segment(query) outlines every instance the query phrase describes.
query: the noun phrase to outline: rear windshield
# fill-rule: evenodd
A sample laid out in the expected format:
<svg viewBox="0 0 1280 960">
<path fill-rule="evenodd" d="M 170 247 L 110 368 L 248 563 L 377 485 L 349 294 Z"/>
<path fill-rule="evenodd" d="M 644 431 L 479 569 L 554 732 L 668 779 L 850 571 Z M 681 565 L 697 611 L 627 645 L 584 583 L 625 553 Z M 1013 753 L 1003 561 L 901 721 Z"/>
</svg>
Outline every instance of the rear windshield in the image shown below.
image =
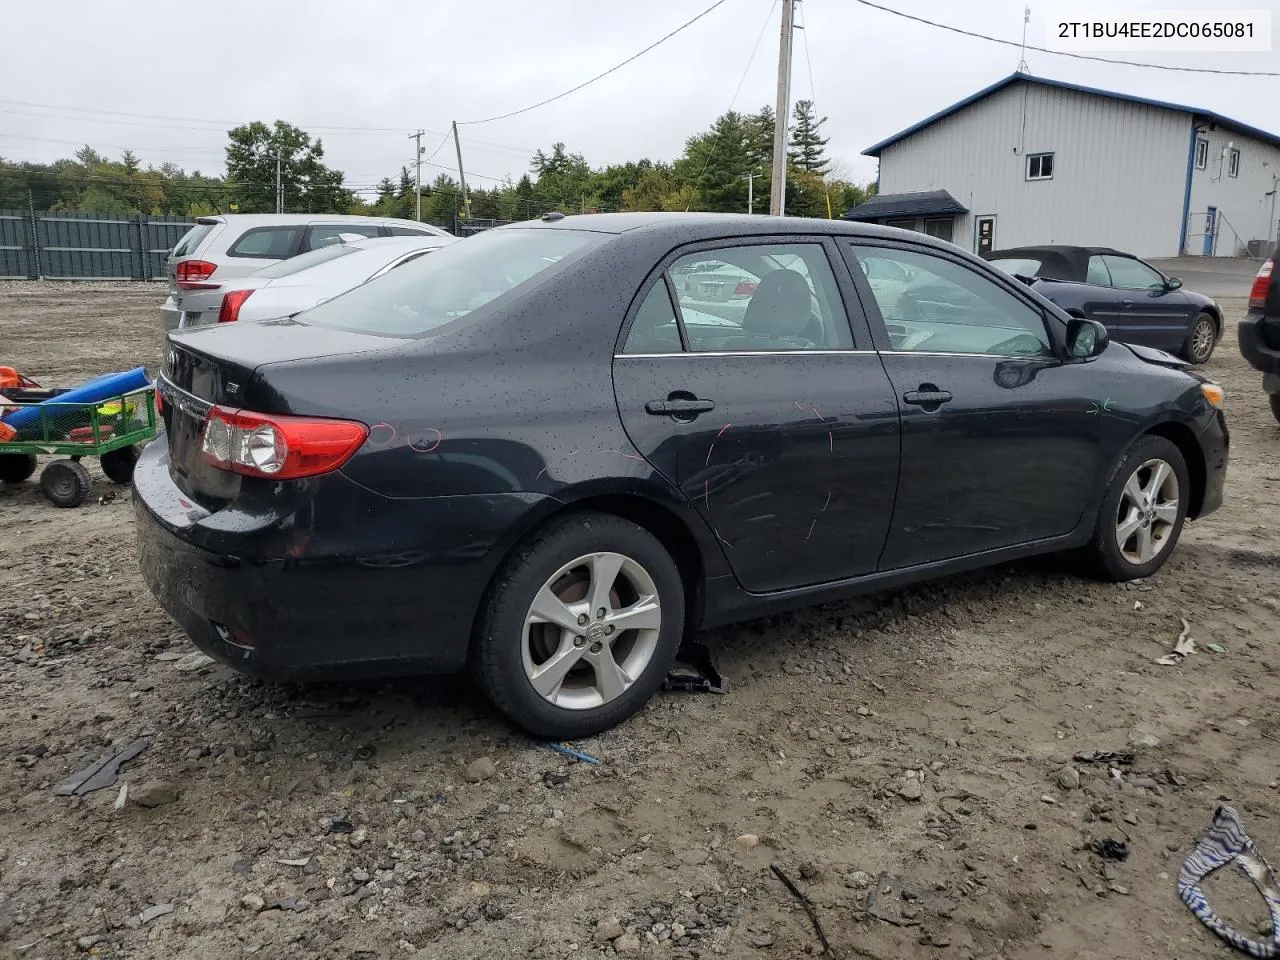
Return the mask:
<svg viewBox="0 0 1280 960">
<path fill-rule="evenodd" d="M 356 252 L 359 248 L 344 244 L 332 244 L 282 261 L 257 271 L 254 275 L 258 277 L 271 278 L 284 277 L 319 264 Z"/>
<path fill-rule="evenodd" d="M 182 236 L 171 255 L 176 258 L 185 256 L 194 252 L 216 224 L 206 224 L 198 223 Z"/>
<path fill-rule="evenodd" d="M 306 323 L 386 336 L 415 337 L 426 335 L 445 325 L 479 313 L 486 305 L 508 302 L 538 281 L 559 271 L 607 238 L 601 234 L 564 230 L 518 228 L 490 230 L 442 247 L 430 256 L 414 260 L 336 299 L 298 315 Z"/>
</svg>

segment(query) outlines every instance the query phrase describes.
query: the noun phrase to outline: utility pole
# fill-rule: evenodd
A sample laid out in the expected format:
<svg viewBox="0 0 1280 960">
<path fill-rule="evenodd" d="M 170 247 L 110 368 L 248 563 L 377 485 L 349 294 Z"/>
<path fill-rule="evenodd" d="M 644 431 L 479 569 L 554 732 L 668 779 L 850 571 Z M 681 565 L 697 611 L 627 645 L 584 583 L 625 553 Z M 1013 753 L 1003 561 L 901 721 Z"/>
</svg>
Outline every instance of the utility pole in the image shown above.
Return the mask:
<svg viewBox="0 0 1280 960">
<path fill-rule="evenodd" d="M 754 205 L 753 182 L 756 177 L 762 176 L 761 172 L 750 172 L 742 177 L 748 180 L 748 215 L 753 214 L 754 210 Z"/>
<path fill-rule="evenodd" d="M 283 197 L 284 199 L 282 176 L 282 151 L 278 146 L 276 157 L 277 162 L 276 167 L 276 214 L 283 214 L 284 210 Z"/>
<path fill-rule="evenodd" d="M 423 148 L 421 144 L 421 139 L 425 132 L 421 128 L 413 134 L 408 137 L 416 140 L 415 161 L 415 219 L 421 222 L 421 172 Z"/>
<path fill-rule="evenodd" d="M 787 131 L 789 115 L 790 83 L 795 0 L 782 0 L 782 11 L 774 137 L 772 181 L 770 201 L 770 215 L 783 216 L 785 208 Z"/>
<path fill-rule="evenodd" d="M 463 205 L 463 215 L 464 219 L 469 219 L 469 197 L 467 191 L 461 151 L 456 120 L 452 125 L 453 135 L 454 135 Z"/>
</svg>

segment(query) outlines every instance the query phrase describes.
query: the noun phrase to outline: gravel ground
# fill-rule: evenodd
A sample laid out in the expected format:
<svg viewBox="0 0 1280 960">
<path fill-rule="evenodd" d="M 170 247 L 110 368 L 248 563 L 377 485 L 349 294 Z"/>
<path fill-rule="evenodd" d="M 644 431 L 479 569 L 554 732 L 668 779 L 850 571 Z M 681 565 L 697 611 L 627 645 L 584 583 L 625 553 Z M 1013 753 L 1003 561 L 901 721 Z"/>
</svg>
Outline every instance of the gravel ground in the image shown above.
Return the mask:
<svg viewBox="0 0 1280 960">
<path fill-rule="evenodd" d="M 31 483 L 0 491 L 0 901 L 0 956 L 362 958 L 820 956 L 812 923 L 769 867 L 776 862 L 807 896 L 840 958 L 1227 957 L 1176 898 L 1175 873 L 1222 797 L 1238 805 L 1263 849 L 1280 861 L 1280 717 L 1273 655 L 1280 636 L 1280 433 L 1230 331 L 1207 370 L 1226 386 L 1233 448 L 1225 507 L 1187 530 L 1172 561 L 1150 581 L 1118 588 L 1080 579 L 1052 557 L 743 625 L 710 636 L 733 687 L 726 697 L 664 694 L 624 727 L 576 745 L 602 761 L 580 765 L 514 732 L 465 684 L 447 681 L 312 687 L 263 686 L 203 661 L 151 599 L 136 570 L 127 490 L 111 505 L 55 510 Z M 0 286 L 0 359 L 54 386 L 109 369 L 159 362 L 158 286 L 18 283 Z M 121 772 L 130 798 L 117 810 L 117 788 L 68 799 L 52 790 L 64 776 L 143 737 L 150 746 Z M 1228 916 L 1251 933 L 1266 916 L 1239 877 L 1210 881 Z M 1184 616 L 1201 650 L 1177 667 L 1155 665 L 1181 631 Z M 1134 750 L 1131 765 L 1073 763 L 1077 751 Z M 1127 843 L 1126 861 L 1102 861 L 1089 847 L 1104 837 Z"/>
</svg>

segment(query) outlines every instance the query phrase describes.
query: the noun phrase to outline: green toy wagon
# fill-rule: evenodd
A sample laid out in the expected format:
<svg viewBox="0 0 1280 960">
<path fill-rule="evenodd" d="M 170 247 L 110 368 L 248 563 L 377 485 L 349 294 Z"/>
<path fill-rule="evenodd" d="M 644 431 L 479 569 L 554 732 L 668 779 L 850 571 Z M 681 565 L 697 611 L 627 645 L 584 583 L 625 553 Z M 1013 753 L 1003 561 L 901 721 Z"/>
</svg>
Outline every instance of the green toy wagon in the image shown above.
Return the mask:
<svg viewBox="0 0 1280 960">
<path fill-rule="evenodd" d="M 129 484 L 141 445 L 155 437 L 157 426 L 154 388 L 150 386 L 91 402 L 62 402 L 57 397 L 70 391 L 24 389 L 3 394 L 8 406 L 22 408 L 22 428 L 0 430 L 0 454 L 0 482 L 21 483 L 36 474 L 38 454 L 62 457 L 47 464 L 40 474 L 41 490 L 49 501 L 60 507 L 77 507 L 90 495 L 92 480 L 81 459 L 96 456 L 105 475 L 116 484 Z"/>
</svg>

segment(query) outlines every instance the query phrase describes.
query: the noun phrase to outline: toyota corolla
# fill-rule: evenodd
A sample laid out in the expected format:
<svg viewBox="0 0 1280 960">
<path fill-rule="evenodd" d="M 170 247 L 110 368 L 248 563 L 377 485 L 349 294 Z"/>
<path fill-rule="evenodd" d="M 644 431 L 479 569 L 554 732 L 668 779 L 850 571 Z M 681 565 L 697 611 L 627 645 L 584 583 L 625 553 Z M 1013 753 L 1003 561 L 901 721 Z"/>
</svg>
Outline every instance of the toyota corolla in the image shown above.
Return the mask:
<svg viewBox="0 0 1280 960">
<path fill-rule="evenodd" d="M 150 588 L 201 649 L 251 675 L 295 679 L 470 669 L 497 706 L 516 723 L 539 735 L 568 739 L 609 728 L 638 710 L 660 685 L 686 632 L 1039 553 L 1078 550 L 1105 579 L 1145 578 L 1169 559 L 1184 523 L 1221 505 L 1228 447 L 1221 389 L 1163 351 L 1111 342 L 1098 322 L 1069 315 L 984 261 L 920 234 L 853 223 L 723 215 L 621 214 L 563 217 L 495 229 L 449 246 L 291 319 L 172 333 L 158 386 L 165 429 L 134 470 L 141 565 Z M 732 317 L 708 314 L 677 279 L 710 270 L 735 274 L 746 305 Z M 871 282 L 887 270 L 920 283 Z"/>
</svg>

